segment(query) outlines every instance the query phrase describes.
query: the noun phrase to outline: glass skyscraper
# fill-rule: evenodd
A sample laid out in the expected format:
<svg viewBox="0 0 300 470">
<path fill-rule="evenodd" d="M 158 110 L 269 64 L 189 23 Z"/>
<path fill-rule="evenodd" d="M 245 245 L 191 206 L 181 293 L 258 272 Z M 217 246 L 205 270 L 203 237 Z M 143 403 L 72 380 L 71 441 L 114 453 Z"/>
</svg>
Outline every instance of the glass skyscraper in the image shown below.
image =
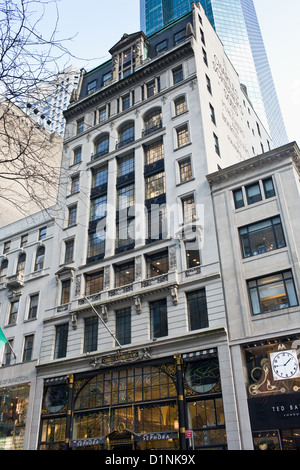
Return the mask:
<svg viewBox="0 0 300 470">
<path fill-rule="evenodd" d="M 287 143 L 288 139 L 267 56 L 254 5 L 252 0 L 200 0 L 201 5 L 223 44 L 227 54 L 239 75 L 241 83 L 247 87 L 247 92 L 255 110 L 271 136 L 275 146 L 280 146 Z M 187 13 L 191 10 L 192 0 L 140 0 L 140 9 L 141 29 L 149 36 Z"/>
</svg>

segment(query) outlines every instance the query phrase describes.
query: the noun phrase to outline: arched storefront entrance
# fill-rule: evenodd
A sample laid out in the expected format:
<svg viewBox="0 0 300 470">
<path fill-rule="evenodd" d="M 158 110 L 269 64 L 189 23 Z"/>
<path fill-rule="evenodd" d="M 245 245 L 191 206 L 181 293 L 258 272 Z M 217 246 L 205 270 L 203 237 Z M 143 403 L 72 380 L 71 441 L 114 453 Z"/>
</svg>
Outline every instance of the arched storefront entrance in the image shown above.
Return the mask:
<svg viewBox="0 0 300 470">
<path fill-rule="evenodd" d="M 208 356 L 190 355 L 186 361 L 179 355 L 171 358 L 111 367 L 102 367 L 97 372 L 76 374 L 61 379 L 45 381 L 44 396 L 39 449 L 51 449 L 140 450 L 183 450 L 188 448 L 189 442 L 185 437 L 185 429 L 194 429 L 195 448 L 226 448 L 226 437 L 218 360 L 216 352 Z"/>
</svg>

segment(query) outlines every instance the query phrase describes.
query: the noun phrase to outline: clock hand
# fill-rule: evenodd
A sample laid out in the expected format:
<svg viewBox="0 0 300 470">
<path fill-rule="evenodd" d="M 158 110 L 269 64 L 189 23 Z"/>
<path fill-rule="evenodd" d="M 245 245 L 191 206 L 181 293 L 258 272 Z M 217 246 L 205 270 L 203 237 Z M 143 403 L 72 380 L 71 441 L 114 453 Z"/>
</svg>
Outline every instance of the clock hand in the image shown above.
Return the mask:
<svg viewBox="0 0 300 470">
<path fill-rule="evenodd" d="M 290 357 L 288 360 L 284 365 L 284 368 L 286 366 L 291 359 Z"/>
</svg>

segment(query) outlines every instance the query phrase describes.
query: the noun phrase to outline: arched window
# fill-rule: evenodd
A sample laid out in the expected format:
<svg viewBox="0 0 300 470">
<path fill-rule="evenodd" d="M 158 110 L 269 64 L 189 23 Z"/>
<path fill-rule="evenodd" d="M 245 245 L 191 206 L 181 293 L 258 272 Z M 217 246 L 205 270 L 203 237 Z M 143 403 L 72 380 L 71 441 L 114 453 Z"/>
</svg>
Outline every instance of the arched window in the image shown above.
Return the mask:
<svg viewBox="0 0 300 470">
<path fill-rule="evenodd" d="M 36 255 L 36 257 L 34 271 L 38 271 L 43 269 L 44 265 L 45 252 L 45 248 L 46 247 L 42 246 L 38 248 Z"/>
<path fill-rule="evenodd" d="M 6 259 L 4 259 L 1 264 L 0 273 L 0 283 L 6 282 L 5 281 L 7 272 L 8 264 L 8 260 Z"/>
<path fill-rule="evenodd" d="M 134 130 L 135 132 L 134 122 L 127 122 L 127 123 L 121 126 L 119 130 L 119 141 L 117 145 L 118 148 L 126 145 L 129 143 L 134 141 Z"/>
<path fill-rule="evenodd" d="M 19 256 L 17 267 L 17 274 L 24 275 L 25 264 L 26 260 L 26 255 L 27 254 L 23 253 Z"/>
<path fill-rule="evenodd" d="M 147 113 L 144 118 L 144 125 L 143 136 L 151 133 L 161 128 L 162 126 L 162 113 L 160 108 L 158 108 Z"/>
<path fill-rule="evenodd" d="M 106 134 L 101 136 L 96 140 L 95 145 L 95 150 L 94 148 L 95 153 L 94 158 L 96 158 L 104 155 L 108 153 L 109 151 L 109 134 Z"/>
</svg>

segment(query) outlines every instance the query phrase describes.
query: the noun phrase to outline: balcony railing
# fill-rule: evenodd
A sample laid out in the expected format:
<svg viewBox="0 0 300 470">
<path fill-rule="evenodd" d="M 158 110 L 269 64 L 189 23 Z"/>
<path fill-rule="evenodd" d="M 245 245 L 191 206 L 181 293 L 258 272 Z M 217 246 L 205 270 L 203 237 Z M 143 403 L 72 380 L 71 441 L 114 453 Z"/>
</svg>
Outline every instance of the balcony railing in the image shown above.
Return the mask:
<svg viewBox="0 0 300 470">
<path fill-rule="evenodd" d="M 142 137 L 144 137 L 162 128 L 162 119 L 158 119 L 158 120 L 148 122 L 150 123 L 145 123 L 145 129 L 142 130 Z"/>
</svg>

